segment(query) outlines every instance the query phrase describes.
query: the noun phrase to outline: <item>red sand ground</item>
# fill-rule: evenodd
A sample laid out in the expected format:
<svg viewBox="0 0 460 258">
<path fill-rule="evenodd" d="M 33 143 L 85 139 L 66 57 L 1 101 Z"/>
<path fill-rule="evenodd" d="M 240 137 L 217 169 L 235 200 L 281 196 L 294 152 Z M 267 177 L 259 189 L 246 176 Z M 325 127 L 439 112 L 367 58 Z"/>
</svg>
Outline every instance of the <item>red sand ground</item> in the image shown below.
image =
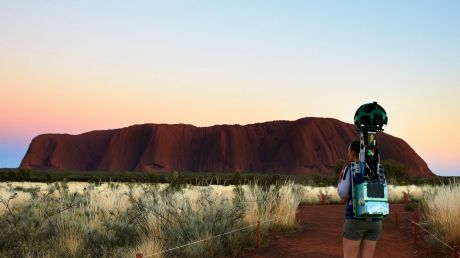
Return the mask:
<svg viewBox="0 0 460 258">
<path fill-rule="evenodd" d="M 328 205 L 324 206 L 299 206 L 298 220 L 300 227 L 298 231 L 291 233 L 271 233 L 270 240 L 268 246 L 259 249 L 247 250 L 241 257 L 249 258 L 270 257 L 310 257 L 314 258 L 335 257 L 343 257 L 342 252 L 342 241 L 343 209 L 343 205 Z M 380 240 L 378 241 L 374 257 L 379 258 L 418 257 L 453 257 L 449 254 L 443 254 L 436 248 L 431 249 L 425 240 L 423 234 L 419 233 L 417 246 L 413 246 L 412 229 L 410 223 L 402 218 L 403 214 L 399 216 L 399 226 L 395 228 L 395 211 L 404 212 L 404 205 L 400 204 L 390 205 L 390 215 L 384 219 L 382 234 Z M 404 214 L 406 219 L 410 214 Z"/>
</svg>

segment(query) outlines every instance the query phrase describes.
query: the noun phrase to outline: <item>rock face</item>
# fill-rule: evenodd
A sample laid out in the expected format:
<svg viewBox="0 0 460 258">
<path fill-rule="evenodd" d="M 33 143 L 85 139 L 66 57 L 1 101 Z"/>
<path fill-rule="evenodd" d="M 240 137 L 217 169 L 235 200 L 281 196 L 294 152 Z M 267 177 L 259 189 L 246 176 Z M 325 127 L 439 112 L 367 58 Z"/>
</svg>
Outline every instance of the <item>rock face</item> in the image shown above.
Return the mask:
<svg viewBox="0 0 460 258">
<path fill-rule="evenodd" d="M 273 172 L 291 174 L 332 173 L 338 158 L 346 159 L 348 146 L 351 141 L 360 138 L 355 126 L 331 118 L 304 118 L 294 121 L 276 121 L 246 125 L 217 125 L 209 127 L 196 127 L 192 125 L 178 124 L 173 125 L 163 124 L 143 124 L 112 130 L 87 132 L 79 135 L 57 134 L 46 134 L 37 136 L 33 139 L 20 166 L 35 169 L 71 170 L 144 171 L 186 171 L 219 172 L 251 171 L 265 173 Z M 400 139 L 381 132 L 378 137 L 382 160 L 391 159 L 407 164 L 411 174 L 419 176 L 433 176 L 427 165 L 407 143 Z"/>
</svg>

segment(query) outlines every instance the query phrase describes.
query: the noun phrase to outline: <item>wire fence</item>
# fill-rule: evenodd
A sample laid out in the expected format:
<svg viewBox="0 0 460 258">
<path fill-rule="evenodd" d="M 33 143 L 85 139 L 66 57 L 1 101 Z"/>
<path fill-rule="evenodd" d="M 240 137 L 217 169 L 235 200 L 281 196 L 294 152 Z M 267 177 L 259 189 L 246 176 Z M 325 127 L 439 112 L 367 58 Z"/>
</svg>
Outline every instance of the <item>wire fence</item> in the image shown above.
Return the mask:
<svg viewBox="0 0 460 258">
<path fill-rule="evenodd" d="M 415 224 L 417 226 L 434 238 L 451 250 L 457 253 L 457 255 L 460 255 L 460 252 L 459 252 L 453 247 L 449 245 L 445 242 L 432 233 L 422 226 L 421 225 L 421 224 L 416 222 L 412 220 L 411 219 L 411 223 Z"/>
<path fill-rule="evenodd" d="M 414 212 L 413 214 L 412 212 L 412 218 L 407 218 L 405 219 L 413 225 L 413 232 L 414 244 L 418 243 L 417 242 L 417 232 L 416 227 L 420 228 L 434 239 L 441 243 L 445 246 L 452 251 L 453 255 L 454 258 L 459 258 L 460 256 L 460 251 L 454 246 L 452 246 L 448 244 L 437 236 L 424 227 L 423 228 L 422 224 L 426 224 L 419 221 L 419 216 L 418 212 Z M 398 212 L 396 212 L 396 221 L 395 225 L 398 226 L 398 216 Z M 411 214 L 408 212 L 399 212 L 399 213 L 406 214 Z"/>
<path fill-rule="evenodd" d="M 174 251 L 183 248 L 214 239 L 241 231 L 243 231 L 257 226 L 258 245 L 260 246 L 260 225 L 276 221 L 278 219 L 269 219 L 271 220 L 259 221 L 256 223 L 240 228 L 236 229 L 217 235 L 203 239 L 198 240 L 178 246 L 165 250 L 155 253 L 147 255 L 143 255 L 142 253 L 138 253 L 135 258 L 143 258 L 152 257 Z M 416 226 L 422 230 L 433 238 L 452 251 L 454 258 L 460 258 L 460 251 L 454 246 L 452 246 L 447 243 L 431 232 L 422 225 L 427 223 L 419 222 L 419 215 L 417 211 L 412 213 L 408 212 L 396 212 L 395 214 L 396 218 L 395 222 L 395 226 L 398 227 L 398 214 L 412 214 L 412 219 L 411 217 L 405 219 L 413 225 L 413 230 L 414 244 L 416 244 L 417 236 Z M 264 200 L 253 200 L 251 201 L 244 201 L 247 202 L 258 202 Z"/>
<path fill-rule="evenodd" d="M 217 235 L 203 239 L 194 241 L 189 243 L 174 247 L 166 250 L 151 254 L 147 255 L 142 255 L 144 254 L 138 253 L 137 257 L 146 258 L 155 256 L 173 251 L 179 249 L 196 244 L 202 242 L 221 237 L 227 235 L 235 233 L 241 231 L 246 230 L 250 228 L 257 227 L 258 233 L 257 231 L 259 246 L 260 244 L 260 225 L 263 224 L 273 222 L 277 220 L 275 219 L 270 219 L 272 220 L 258 221 L 257 223 L 249 225 L 245 227 L 240 228 L 233 230 Z"/>
<path fill-rule="evenodd" d="M 155 253 L 147 255 L 145 255 L 142 253 L 138 253 L 136 254 L 136 258 L 142 258 L 151 257 L 170 252 L 179 249 L 196 244 L 202 242 L 203 242 L 220 237 L 231 234 L 251 228 L 256 227 L 257 227 L 257 239 L 258 245 L 260 248 L 260 225 L 263 224 L 273 222 L 279 219 L 270 219 L 272 220 L 258 221 L 257 222 L 257 223 L 249 225 L 245 227 L 240 228 L 233 230 L 217 235 L 203 239 L 194 241 L 189 243 L 178 246 L 165 250 Z M 238 201 L 238 203 L 255 203 L 266 202 L 269 200 L 267 199 L 258 199 L 254 200 L 250 200 Z"/>
</svg>

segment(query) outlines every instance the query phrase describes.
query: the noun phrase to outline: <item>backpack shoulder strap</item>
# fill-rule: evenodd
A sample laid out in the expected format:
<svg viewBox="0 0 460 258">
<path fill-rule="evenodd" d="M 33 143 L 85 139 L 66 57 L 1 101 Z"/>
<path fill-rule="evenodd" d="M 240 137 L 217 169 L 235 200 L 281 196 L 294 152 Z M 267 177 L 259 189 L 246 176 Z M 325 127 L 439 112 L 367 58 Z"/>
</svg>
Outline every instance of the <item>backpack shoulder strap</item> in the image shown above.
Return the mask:
<svg viewBox="0 0 460 258">
<path fill-rule="evenodd" d="M 349 171 L 350 164 L 347 164 L 343 169 L 343 173 L 342 180 L 346 180 L 345 179 L 347 175 L 348 170 Z"/>
<path fill-rule="evenodd" d="M 352 201 L 353 197 L 353 193 L 354 177 L 351 170 L 351 164 L 348 164 L 345 169 L 346 169 L 345 173 L 343 174 L 349 173 L 350 187 L 349 196 L 348 201 Z"/>
</svg>

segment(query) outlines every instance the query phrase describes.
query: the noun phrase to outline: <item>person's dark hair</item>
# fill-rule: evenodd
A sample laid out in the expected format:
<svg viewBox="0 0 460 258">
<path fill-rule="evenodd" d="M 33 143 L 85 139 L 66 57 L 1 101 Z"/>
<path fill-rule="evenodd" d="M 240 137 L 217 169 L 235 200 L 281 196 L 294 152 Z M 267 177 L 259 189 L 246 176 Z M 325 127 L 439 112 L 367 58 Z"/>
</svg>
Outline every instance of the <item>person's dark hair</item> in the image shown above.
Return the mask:
<svg viewBox="0 0 460 258">
<path fill-rule="evenodd" d="M 359 156 L 360 150 L 360 142 L 358 141 L 353 141 L 350 145 L 350 147 L 349 145 L 351 151 L 352 151 L 358 156 Z"/>
</svg>

